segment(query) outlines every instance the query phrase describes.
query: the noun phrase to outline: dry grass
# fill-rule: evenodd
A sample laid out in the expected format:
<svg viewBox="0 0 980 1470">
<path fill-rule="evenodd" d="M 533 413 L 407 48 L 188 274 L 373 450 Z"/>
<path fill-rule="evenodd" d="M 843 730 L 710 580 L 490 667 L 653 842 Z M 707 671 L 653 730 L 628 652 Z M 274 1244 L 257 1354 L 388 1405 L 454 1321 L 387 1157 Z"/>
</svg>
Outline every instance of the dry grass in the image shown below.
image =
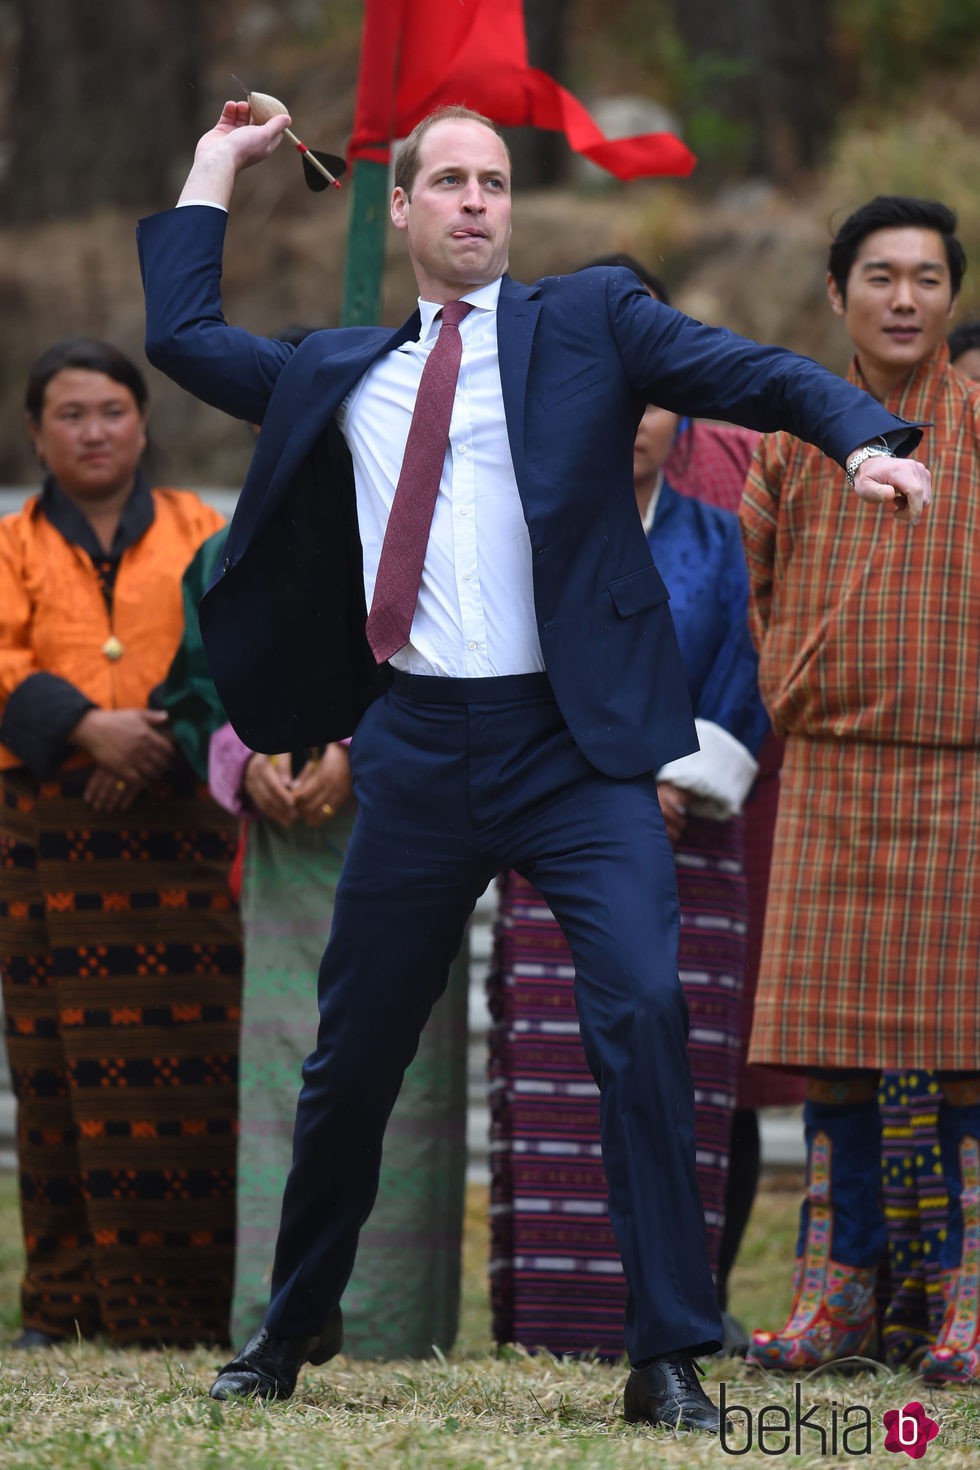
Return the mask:
<svg viewBox="0 0 980 1470">
<path fill-rule="evenodd" d="M 458 1346 L 449 1359 L 378 1364 L 340 1360 L 321 1371 L 308 1370 L 289 1404 L 221 1406 L 205 1397 L 216 1359 L 211 1351 L 122 1352 L 88 1343 L 29 1357 L 7 1351 L 15 1320 L 9 1309 L 0 1314 L 0 1462 L 5 1470 L 174 1470 L 307 1470 L 581 1470 L 633 1470 L 638 1465 L 693 1467 L 727 1464 L 729 1457 L 715 1440 L 630 1428 L 620 1418 L 624 1369 L 491 1349 L 485 1287 L 486 1191 L 470 1191 L 463 1315 Z M 755 1322 L 773 1320 L 784 1310 L 797 1192 L 769 1188 L 760 1199 L 740 1267 L 733 1307 Z M 824 1378 L 803 1386 L 804 1401 L 830 1430 L 835 1400 L 840 1423 L 845 1406 L 867 1405 L 872 1413 L 873 1450 L 860 1463 L 896 1468 L 894 1456 L 883 1450 L 882 1412 L 917 1397 L 928 1404 L 928 1391 L 913 1377 Z M 975 1466 L 980 1438 L 980 1395 L 938 1394 L 932 1408 L 942 1433 L 927 1451 L 927 1462 L 957 1470 Z M 793 1386 L 729 1362 L 710 1367 L 713 1394 L 724 1377 L 729 1396 L 756 1412 L 765 1403 L 792 1405 Z M 0 1302 L 14 1300 L 19 1259 L 13 1183 L 7 1176 L 0 1179 Z M 814 1434 L 804 1431 L 800 1466 L 826 1463 Z M 751 1451 L 740 1464 L 772 1464 L 772 1457 Z"/>
</svg>

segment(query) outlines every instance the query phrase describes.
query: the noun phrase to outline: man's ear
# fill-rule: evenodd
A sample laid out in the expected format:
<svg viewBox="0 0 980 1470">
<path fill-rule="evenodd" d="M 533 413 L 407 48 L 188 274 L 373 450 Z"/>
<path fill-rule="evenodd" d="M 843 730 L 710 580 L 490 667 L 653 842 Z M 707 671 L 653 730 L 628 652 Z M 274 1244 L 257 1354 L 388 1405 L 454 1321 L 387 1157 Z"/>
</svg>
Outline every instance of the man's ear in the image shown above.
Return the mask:
<svg viewBox="0 0 980 1470">
<path fill-rule="evenodd" d="M 390 217 L 395 228 L 403 230 L 407 228 L 408 212 L 410 200 L 405 190 L 400 186 L 396 186 L 393 192 L 390 207 Z"/>
<path fill-rule="evenodd" d="M 827 295 L 833 312 L 842 318 L 846 311 L 846 303 L 832 274 L 828 273 L 827 280 Z"/>
<path fill-rule="evenodd" d="M 26 429 L 31 442 L 33 452 L 36 460 L 43 468 L 45 464 L 40 448 L 40 424 L 27 412 L 24 417 Z"/>
</svg>

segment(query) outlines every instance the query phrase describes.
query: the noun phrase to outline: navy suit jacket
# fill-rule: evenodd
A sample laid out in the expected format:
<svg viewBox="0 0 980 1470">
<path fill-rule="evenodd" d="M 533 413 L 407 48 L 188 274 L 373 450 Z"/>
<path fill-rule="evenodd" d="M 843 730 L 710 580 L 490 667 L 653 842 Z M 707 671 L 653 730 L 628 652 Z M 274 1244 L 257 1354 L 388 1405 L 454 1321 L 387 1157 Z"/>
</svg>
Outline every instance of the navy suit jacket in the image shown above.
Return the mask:
<svg viewBox="0 0 980 1470">
<path fill-rule="evenodd" d="M 563 717 L 581 750 L 598 769 L 620 778 L 651 770 L 697 747 L 689 696 L 663 582 L 651 558 L 633 498 L 632 448 L 638 422 L 648 402 L 693 416 L 729 419 L 760 431 L 789 430 L 842 462 L 853 448 L 881 434 L 908 428 L 906 452 L 921 436 L 865 394 L 809 360 L 698 323 L 650 298 L 630 271 L 614 268 L 543 279 L 531 287 L 503 278 L 497 313 L 499 367 L 510 449 L 531 543 L 535 610 L 546 669 Z M 351 459 L 333 415 L 373 361 L 420 331 L 417 311 L 400 329 L 352 328 L 315 332 L 297 348 L 229 327 L 221 314 L 220 277 L 226 214 L 206 206 L 188 206 L 140 222 L 139 246 L 147 306 L 147 356 L 199 399 L 263 427 L 230 530 L 220 573 L 201 604 L 201 625 L 216 685 L 237 733 L 254 749 L 279 752 L 347 736 L 390 677 L 375 665 L 364 635 L 366 615 Z"/>
</svg>

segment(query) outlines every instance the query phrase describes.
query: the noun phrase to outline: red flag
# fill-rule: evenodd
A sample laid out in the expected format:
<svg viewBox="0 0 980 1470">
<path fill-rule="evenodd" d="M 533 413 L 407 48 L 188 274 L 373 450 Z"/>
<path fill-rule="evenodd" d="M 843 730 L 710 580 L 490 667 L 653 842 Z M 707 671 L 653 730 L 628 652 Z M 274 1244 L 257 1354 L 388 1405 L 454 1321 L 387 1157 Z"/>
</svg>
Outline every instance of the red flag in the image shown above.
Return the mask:
<svg viewBox="0 0 980 1470">
<path fill-rule="evenodd" d="M 615 140 L 606 139 L 581 103 L 552 78 L 528 64 L 522 0 L 366 0 L 356 117 L 348 157 L 388 162 L 390 139 L 403 137 L 434 108 L 448 104 L 465 104 L 505 126 L 530 125 L 564 133 L 572 149 L 621 179 L 658 175 L 689 175 L 696 157 L 671 133 L 656 133 Z"/>
</svg>

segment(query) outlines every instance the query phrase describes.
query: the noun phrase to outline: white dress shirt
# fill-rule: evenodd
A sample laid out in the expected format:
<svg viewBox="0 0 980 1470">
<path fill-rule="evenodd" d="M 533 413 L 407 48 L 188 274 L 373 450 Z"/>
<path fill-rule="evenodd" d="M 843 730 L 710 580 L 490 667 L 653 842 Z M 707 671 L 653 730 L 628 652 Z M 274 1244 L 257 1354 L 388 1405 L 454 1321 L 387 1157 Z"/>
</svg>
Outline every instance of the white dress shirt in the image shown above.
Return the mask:
<svg viewBox="0 0 980 1470">
<path fill-rule="evenodd" d="M 408 673 L 457 677 L 481 677 L 538 672 L 544 669 L 533 604 L 531 547 L 510 453 L 498 365 L 496 312 L 500 280 L 463 296 L 473 308 L 460 325 L 463 348 L 446 456 L 428 541 L 419 596 L 409 641 L 389 662 Z M 383 356 L 363 377 L 341 407 L 336 418 L 352 454 L 359 530 L 363 549 L 366 604 L 370 609 L 385 530 L 398 479 L 422 369 L 441 326 L 440 306 L 420 299 L 421 337 Z"/>
</svg>

